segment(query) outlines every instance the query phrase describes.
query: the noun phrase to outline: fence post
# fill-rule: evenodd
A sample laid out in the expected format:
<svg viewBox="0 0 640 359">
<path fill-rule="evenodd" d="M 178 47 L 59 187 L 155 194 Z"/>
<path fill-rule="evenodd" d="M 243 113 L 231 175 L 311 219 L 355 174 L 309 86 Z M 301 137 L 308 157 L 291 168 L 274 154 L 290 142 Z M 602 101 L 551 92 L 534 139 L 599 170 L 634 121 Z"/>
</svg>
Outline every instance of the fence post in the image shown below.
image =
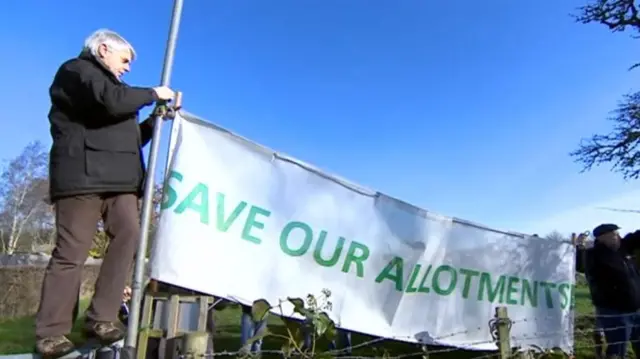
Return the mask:
<svg viewBox="0 0 640 359">
<path fill-rule="evenodd" d="M 495 324 L 497 333 L 498 346 L 501 359 L 507 359 L 511 357 L 510 330 L 511 323 L 508 314 L 507 307 L 501 306 L 496 308 L 495 313 Z"/>
<path fill-rule="evenodd" d="M 189 359 L 197 358 L 201 358 L 205 356 L 207 351 L 208 346 L 209 334 L 208 332 L 191 332 L 185 334 L 183 338 L 181 351 L 184 358 Z"/>
<path fill-rule="evenodd" d="M 422 345 L 421 347 L 422 353 L 423 351 L 422 359 L 429 359 L 429 353 L 428 346 L 426 345 Z"/>
</svg>

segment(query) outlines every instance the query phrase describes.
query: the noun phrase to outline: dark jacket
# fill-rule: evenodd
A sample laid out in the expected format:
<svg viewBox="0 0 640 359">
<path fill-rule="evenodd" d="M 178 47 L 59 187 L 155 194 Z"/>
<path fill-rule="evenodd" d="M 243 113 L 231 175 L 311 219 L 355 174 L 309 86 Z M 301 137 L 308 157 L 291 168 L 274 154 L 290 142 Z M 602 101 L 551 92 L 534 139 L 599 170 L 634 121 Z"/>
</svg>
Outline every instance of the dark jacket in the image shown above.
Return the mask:
<svg viewBox="0 0 640 359">
<path fill-rule="evenodd" d="M 50 194 L 52 201 L 65 196 L 114 192 L 119 193 L 140 193 L 145 172 L 141 149 L 151 138 L 153 130 L 153 122 L 148 120 L 138 125 L 138 112 L 142 107 L 152 104 L 156 99 L 154 91 L 150 88 L 131 87 L 121 82 L 89 53 L 83 53 L 78 57 L 67 61 L 59 69 L 50 88 L 51 108 L 49 113 L 50 129 L 53 142 L 50 154 Z"/>
<path fill-rule="evenodd" d="M 635 250 L 640 248 L 640 230 L 626 236 L 621 241 L 620 249 L 615 251 L 596 241 L 593 248 L 585 250 L 585 274 L 590 286 L 591 296 L 594 306 L 624 312 L 633 312 L 640 309 L 640 272 L 632 256 Z"/>
</svg>

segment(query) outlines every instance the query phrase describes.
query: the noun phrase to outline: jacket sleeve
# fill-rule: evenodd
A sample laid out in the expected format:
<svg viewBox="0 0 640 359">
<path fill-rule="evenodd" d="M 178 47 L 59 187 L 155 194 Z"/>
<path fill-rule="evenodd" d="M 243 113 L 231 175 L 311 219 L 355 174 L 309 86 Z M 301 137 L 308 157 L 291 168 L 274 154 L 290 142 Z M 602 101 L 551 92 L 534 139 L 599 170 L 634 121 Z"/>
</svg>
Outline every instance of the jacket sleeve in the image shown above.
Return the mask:
<svg viewBox="0 0 640 359">
<path fill-rule="evenodd" d="M 154 125 L 154 117 L 151 116 L 146 119 L 139 124 L 140 135 L 141 143 L 141 147 L 143 147 L 147 145 L 151 140 L 153 135 Z"/>
<path fill-rule="evenodd" d="M 58 74 L 56 81 L 76 103 L 84 105 L 88 104 L 100 106 L 110 115 L 114 117 L 124 116 L 136 113 L 142 108 L 151 104 L 157 99 L 155 93 L 152 88 L 133 87 L 123 84 L 114 83 L 99 69 L 94 66 L 77 61 L 64 64 Z"/>
<path fill-rule="evenodd" d="M 587 253 L 585 248 L 581 246 L 577 246 L 576 249 L 576 271 L 581 273 L 586 274 L 587 267 L 586 258 Z"/>
<path fill-rule="evenodd" d="M 584 248 L 583 251 L 582 257 L 584 269 L 584 273 L 587 278 L 593 278 L 595 270 L 596 265 L 595 264 L 595 260 L 593 250 L 588 249 Z"/>
<path fill-rule="evenodd" d="M 629 254 L 634 254 L 634 252 L 640 249 L 640 230 L 627 234 L 621 241 L 621 246 L 624 251 Z"/>
</svg>

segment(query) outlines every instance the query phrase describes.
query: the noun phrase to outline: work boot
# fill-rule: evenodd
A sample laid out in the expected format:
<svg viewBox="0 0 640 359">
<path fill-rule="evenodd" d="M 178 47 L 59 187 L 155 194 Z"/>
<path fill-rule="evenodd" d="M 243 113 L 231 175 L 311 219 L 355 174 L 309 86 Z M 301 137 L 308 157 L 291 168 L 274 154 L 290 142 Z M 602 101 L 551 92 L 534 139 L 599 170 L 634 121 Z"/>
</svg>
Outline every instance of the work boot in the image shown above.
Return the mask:
<svg viewBox="0 0 640 359">
<path fill-rule="evenodd" d="M 62 356 L 67 354 L 73 351 L 75 347 L 73 343 L 68 339 L 64 336 L 55 336 L 36 340 L 36 351 L 41 354 L 45 358 L 54 358 Z"/>
<path fill-rule="evenodd" d="M 97 339 L 100 343 L 104 345 L 108 345 L 118 341 L 124 338 L 126 333 L 125 328 L 121 323 L 87 321 L 84 326 L 83 331 L 86 337 L 91 338 Z"/>
</svg>

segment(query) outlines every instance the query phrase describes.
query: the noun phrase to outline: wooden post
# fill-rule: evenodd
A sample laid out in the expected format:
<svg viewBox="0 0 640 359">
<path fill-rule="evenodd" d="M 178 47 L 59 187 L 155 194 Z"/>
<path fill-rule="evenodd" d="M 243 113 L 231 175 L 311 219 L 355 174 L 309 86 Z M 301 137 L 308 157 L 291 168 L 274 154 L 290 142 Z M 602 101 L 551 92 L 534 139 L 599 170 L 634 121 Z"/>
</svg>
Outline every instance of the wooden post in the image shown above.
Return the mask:
<svg viewBox="0 0 640 359">
<path fill-rule="evenodd" d="M 507 308 L 502 306 L 496 308 L 496 312 L 495 316 L 497 320 L 496 322 L 498 338 L 498 344 L 500 356 L 501 359 L 507 359 L 511 357 L 510 330 L 510 321 L 508 315 Z"/>
<path fill-rule="evenodd" d="M 428 346 L 424 345 L 421 346 L 422 353 L 423 351 L 422 359 L 429 359 L 429 353 Z"/>
<path fill-rule="evenodd" d="M 182 341 L 182 345 L 181 352 L 185 359 L 190 359 L 203 358 L 206 354 L 208 346 L 209 333 L 200 331 L 198 332 L 193 332 L 187 333 L 183 336 Z"/>
<path fill-rule="evenodd" d="M 153 308 L 153 304 L 154 299 L 152 295 L 148 294 L 144 297 L 142 309 L 142 318 L 140 322 L 140 329 L 138 338 L 137 349 L 137 358 L 145 359 L 147 355 L 147 351 L 151 328 L 151 320 Z"/>
</svg>

